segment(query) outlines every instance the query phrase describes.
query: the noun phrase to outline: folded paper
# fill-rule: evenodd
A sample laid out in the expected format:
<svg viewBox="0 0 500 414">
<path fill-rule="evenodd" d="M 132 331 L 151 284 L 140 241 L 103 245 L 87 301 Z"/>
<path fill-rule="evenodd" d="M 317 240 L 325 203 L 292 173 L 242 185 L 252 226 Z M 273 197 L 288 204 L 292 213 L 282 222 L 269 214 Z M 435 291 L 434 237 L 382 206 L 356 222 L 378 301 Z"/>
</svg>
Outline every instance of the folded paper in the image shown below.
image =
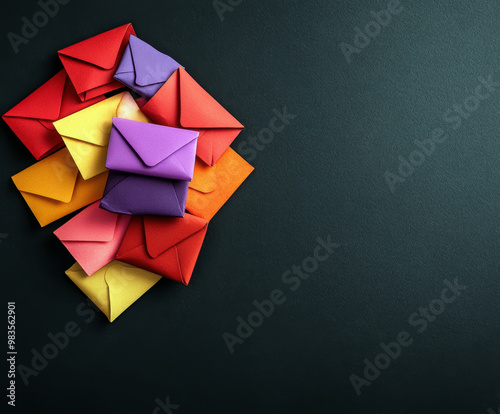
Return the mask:
<svg viewBox="0 0 500 414">
<path fill-rule="evenodd" d="M 38 160 L 56 151 L 64 146 L 62 139 L 53 126 L 53 122 L 96 103 L 104 99 L 104 97 L 98 97 L 85 102 L 81 102 L 65 71 L 63 69 L 14 107 L 2 116 L 4 120 L 32 154 Z"/>
<path fill-rule="evenodd" d="M 198 159 L 196 161 L 193 180 L 190 182 L 189 187 L 186 205 L 186 209 L 191 213 L 210 221 L 212 218 L 246 179 L 254 169 L 253 167 L 242 158 L 232 149 L 228 148 L 219 160 L 213 167 L 209 167 Z"/>
<path fill-rule="evenodd" d="M 89 278 L 77 262 L 70 268 L 65 273 L 96 306 L 103 312 L 110 322 L 112 322 L 163 277 L 150 272 L 116 260 L 114 260 L 99 270 Z"/>
<path fill-rule="evenodd" d="M 55 128 L 61 136 L 82 175 L 85 180 L 107 171 L 105 164 L 113 116 L 118 116 L 143 122 L 149 122 L 149 120 L 140 110 L 130 93 L 123 92 L 64 118 L 54 123 Z"/>
<path fill-rule="evenodd" d="M 130 35 L 129 42 L 114 76 L 115 79 L 121 82 L 140 95 L 147 98 L 151 98 L 165 82 L 181 65 L 170 57 L 160 52 L 145 42 L 139 39 L 135 35 Z"/>
<path fill-rule="evenodd" d="M 81 100 L 84 101 L 104 94 L 122 87 L 122 84 L 114 79 L 113 76 L 118 66 L 129 40 L 129 36 L 136 33 L 131 24 L 127 24 L 108 31 L 63 49 L 58 52 L 59 57 L 71 80 Z"/>
<path fill-rule="evenodd" d="M 192 180 L 193 174 L 198 132 L 152 124 L 119 118 L 113 118 L 106 163 L 106 167 L 113 170 L 148 176 L 178 180 Z"/>
<path fill-rule="evenodd" d="M 208 226 L 208 222 L 201 218 L 186 213 L 184 218 L 146 216 L 133 216 L 116 258 L 119 260 L 164 276 L 185 285 L 189 284 Z"/>
<path fill-rule="evenodd" d="M 133 215 L 154 215 L 184 217 L 186 201 L 189 181 L 169 180 L 113 171 L 109 171 L 109 176 L 100 206 L 102 208 L 112 212 Z"/>
<path fill-rule="evenodd" d="M 101 174 L 87 181 L 83 180 L 67 149 L 63 148 L 59 151 L 38 162 L 12 177 L 13 181 L 42 227 L 77 210 L 102 198 L 108 173 Z"/>
<path fill-rule="evenodd" d="M 124 236 L 126 230 L 130 221 L 130 216 L 116 214 L 99 208 L 99 201 L 86 208 L 54 232 L 56 236 L 65 246 L 87 275 L 91 275 L 109 263 L 114 260 Z"/>
<path fill-rule="evenodd" d="M 173 127 L 184 128 L 199 131 L 197 154 L 207 165 L 214 165 L 244 127 L 207 92 L 181 67 L 172 75 L 158 91 L 141 109 L 155 123 Z"/>
</svg>

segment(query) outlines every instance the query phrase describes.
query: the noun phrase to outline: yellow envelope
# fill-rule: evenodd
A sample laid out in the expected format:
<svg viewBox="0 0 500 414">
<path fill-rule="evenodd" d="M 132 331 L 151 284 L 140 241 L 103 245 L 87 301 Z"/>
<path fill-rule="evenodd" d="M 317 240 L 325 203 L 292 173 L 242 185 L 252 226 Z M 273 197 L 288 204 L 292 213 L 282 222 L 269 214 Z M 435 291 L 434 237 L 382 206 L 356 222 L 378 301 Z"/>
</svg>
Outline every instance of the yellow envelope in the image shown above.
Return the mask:
<svg viewBox="0 0 500 414">
<path fill-rule="evenodd" d="M 85 182 L 73 161 L 68 149 L 64 148 L 59 151 L 36 163 L 11 178 L 42 227 L 77 210 L 102 198 L 107 180 L 108 173 L 103 173 Z"/>
<path fill-rule="evenodd" d="M 57 121 L 53 125 L 61 136 L 66 146 L 69 150 L 80 172 L 85 180 L 89 179 L 108 170 L 105 166 L 107 151 L 112 123 L 112 117 L 119 117 L 144 122 L 150 122 L 148 118 L 143 114 L 129 92 L 123 92 L 118 94 Z"/>
<path fill-rule="evenodd" d="M 99 270 L 91 276 L 87 275 L 77 262 L 65 272 L 66 274 L 82 291 L 108 318 L 111 323 L 156 283 L 163 277 L 153 273 L 119 261 L 115 260 L 110 263 Z"/>
</svg>

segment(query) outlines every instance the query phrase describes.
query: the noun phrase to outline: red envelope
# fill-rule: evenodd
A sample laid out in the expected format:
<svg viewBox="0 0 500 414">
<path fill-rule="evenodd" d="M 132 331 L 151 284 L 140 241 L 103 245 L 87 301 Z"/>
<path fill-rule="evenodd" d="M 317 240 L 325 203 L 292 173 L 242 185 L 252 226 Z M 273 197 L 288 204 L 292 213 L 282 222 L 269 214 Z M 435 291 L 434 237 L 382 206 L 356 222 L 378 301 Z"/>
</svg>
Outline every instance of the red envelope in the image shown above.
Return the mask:
<svg viewBox="0 0 500 414">
<path fill-rule="evenodd" d="M 197 154 L 207 165 L 214 165 L 234 140 L 244 127 L 206 91 L 181 67 L 176 71 L 158 91 L 141 109 L 153 122 L 168 126 L 199 131 Z"/>
<path fill-rule="evenodd" d="M 133 216 L 117 255 L 116 259 L 166 277 L 185 285 L 189 284 L 208 226 L 208 221 L 186 213 L 184 218 L 148 216 Z"/>
<path fill-rule="evenodd" d="M 1 116 L 13 131 L 33 155 L 38 160 L 54 152 L 64 146 L 62 139 L 53 126 L 53 122 L 83 109 L 104 99 L 103 95 L 83 103 L 79 100 L 78 96 L 65 71 L 61 69 L 58 73 L 5 114 Z"/>
<path fill-rule="evenodd" d="M 60 58 L 81 100 L 85 101 L 92 98 L 123 87 L 121 83 L 112 78 L 118 66 L 124 51 L 128 43 L 130 34 L 136 35 L 131 23 L 125 25 L 98 35 L 63 49 L 58 52 Z"/>
</svg>

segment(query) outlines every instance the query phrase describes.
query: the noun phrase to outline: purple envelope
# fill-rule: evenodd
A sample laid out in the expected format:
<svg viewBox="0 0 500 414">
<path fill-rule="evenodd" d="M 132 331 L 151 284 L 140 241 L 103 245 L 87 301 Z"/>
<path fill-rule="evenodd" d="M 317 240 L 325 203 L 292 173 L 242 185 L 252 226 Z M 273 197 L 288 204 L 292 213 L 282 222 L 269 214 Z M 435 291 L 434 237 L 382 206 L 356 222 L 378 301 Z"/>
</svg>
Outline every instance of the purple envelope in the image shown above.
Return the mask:
<svg viewBox="0 0 500 414">
<path fill-rule="evenodd" d="M 184 217 L 185 207 L 189 182 L 162 179 L 153 177 L 148 177 L 112 171 L 110 171 L 100 207 L 112 212 L 131 215 L 154 215 Z"/>
<path fill-rule="evenodd" d="M 119 171 L 148 176 L 177 180 L 192 181 L 197 145 L 198 132 L 189 130 L 169 127 L 114 117 L 111 131 L 106 162 L 106 167 L 111 170 Z"/>
<path fill-rule="evenodd" d="M 139 94 L 150 99 L 181 65 L 170 57 L 160 52 L 145 42 L 139 39 L 135 35 L 130 35 L 129 42 L 125 50 L 119 65 L 115 73 L 114 78 L 123 83 Z"/>
</svg>

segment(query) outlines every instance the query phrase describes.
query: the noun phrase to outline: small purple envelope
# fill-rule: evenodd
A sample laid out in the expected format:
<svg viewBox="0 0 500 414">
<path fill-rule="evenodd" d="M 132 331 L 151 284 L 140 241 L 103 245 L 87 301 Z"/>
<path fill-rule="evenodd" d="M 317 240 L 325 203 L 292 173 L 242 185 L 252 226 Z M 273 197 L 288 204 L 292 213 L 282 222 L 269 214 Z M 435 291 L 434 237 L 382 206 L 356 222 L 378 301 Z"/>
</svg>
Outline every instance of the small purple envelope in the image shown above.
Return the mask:
<svg viewBox="0 0 500 414">
<path fill-rule="evenodd" d="M 103 197 L 101 201 L 100 207 L 112 212 L 131 215 L 154 215 L 184 217 L 185 207 L 189 182 L 185 181 L 168 180 L 152 177 L 148 177 L 112 171 L 110 171 Z"/>
<path fill-rule="evenodd" d="M 196 153 L 198 132 L 189 130 L 169 127 L 114 117 L 110 137 L 106 162 L 106 167 L 111 170 L 120 171 L 135 174 L 170 179 L 188 181 L 192 181 Z"/>
<path fill-rule="evenodd" d="M 115 73 L 114 78 L 127 86 L 139 94 L 150 99 L 181 65 L 170 57 L 160 52 L 147 43 L 139 39 L 135 35 L 130 35 L 129 42 L 125 50 L 119 65 Z"/>
</svg>

